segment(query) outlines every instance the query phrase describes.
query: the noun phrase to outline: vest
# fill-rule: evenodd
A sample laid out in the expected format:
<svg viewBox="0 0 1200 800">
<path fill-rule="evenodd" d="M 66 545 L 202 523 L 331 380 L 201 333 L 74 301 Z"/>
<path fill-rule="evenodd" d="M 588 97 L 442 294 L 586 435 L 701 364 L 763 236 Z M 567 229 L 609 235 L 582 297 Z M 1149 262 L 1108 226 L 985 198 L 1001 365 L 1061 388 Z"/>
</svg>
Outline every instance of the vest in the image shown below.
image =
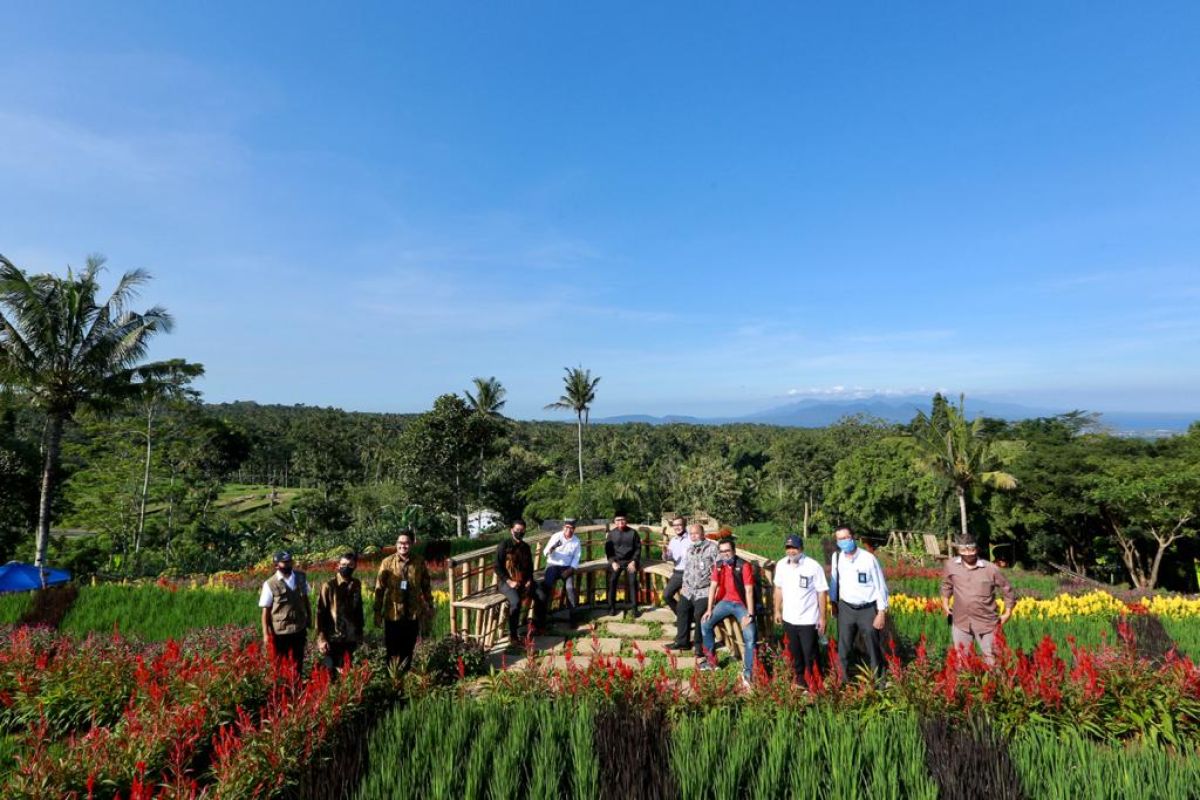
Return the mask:
<svg viewBox="0 0 1200 800">
<path fill-rule="evenodd" d="M 305 632 L 309 626 L 309 606 L 307 600 L 307 583 L 305 573 L 295 570 L 296 588 L 292 589 L 276 574 L 267 582 L 274 599 L 270 610 L 273 632 L 279 635 L 287 635 Z"/>
</svg>

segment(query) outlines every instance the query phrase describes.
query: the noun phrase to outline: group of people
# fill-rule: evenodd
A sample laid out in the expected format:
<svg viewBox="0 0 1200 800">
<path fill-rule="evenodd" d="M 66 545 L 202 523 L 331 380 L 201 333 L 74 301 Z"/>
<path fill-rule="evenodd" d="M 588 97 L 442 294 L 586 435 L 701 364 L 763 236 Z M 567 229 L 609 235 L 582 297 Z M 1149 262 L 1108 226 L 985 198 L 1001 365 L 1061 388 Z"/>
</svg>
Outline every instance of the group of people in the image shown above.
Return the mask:
<svg viewBox="0 0 1200 800">
<path fill-rule="evenodd" d="M 663 597 L 677 618 L 671 649 L 695 652 L 699 670 L 715 669 L 715 633 L 720 624 L 731 617 L 741 629 L 743 654 L 742 681 L 751 682 L 757 642 L 756 613 L 769 613 L 778 627 L 797 682 L 803 683 L 816 667 L 827 629 L 826 608 L 836 617 L 841 673 L 848 677 L 859 637 L 869 669 L 879 678 L 885 670 L 881 641 L 889 606 L 889 591 L 882 566 L 873 553 L 861 547 L 850 527 L 838 527 L 829 568 L 805 553 L 803 537 L 789 534 L 783 543 L 784 557 L 775 564 L 770 609 L 759 595 L 761 582 L 756 565 L 738 556 L 733 539 L 708 540 L 703 525 L 675 517 L 663 551 L 663 559 L 674 566 Z M 289 659 L 302 666 L 308 631 L 315 620 L 318 653 L 332 674 L 351 661 L 364 636 L 363 593 L 354 552 L 341 555 L 336 575 L 319 586 L 315 616 L 311 610 L 307 577 L 293 567 L 291 553 L 277 552 L 274 557 L 276 572 L 263 583 L 260 599 L 264 643 L 278 660 Z M 494 567 L 498 589 L 508 602 L 509 647 L 520 647 L 519 629 L 525 600 L 533 601 L 534 631 L 544 628 L 550 601 L 560 580 L 572 621 L 579 606 L 575 579 L 583 549 L 572 518 L 541 547 L 545 570 L 539 580 L 523 519 L 512 522 L 508 537 L 497 546 Z M 976 541 L 967 537 L 956 542 L 958 556 L 946 561 L 941 588 L 942 602 L 955 646 L 978 646 L 984 658 L 991 660 L 995 633 L 1011 616 L 1016 600 L 1011 584 L 994 564 L 979 557 Z M 402 666 L 410 661 L 419 635 L 427 634 L 434 613 L 429 572 L 422 557 L 414 553 L 415 535 L 406 529 L 397 536 L 396 553 L 381 561 L 374 591 L 374 623 L 383 629 L 387 657 Z M 618 515 L 605 537 L 608 612 L 615 615 L 617 587 L 624 582 L 630 613 L 638 617 L 637 588 L 642 561 L 642 536 Z M 997 606 L 997 592 L 1005 599 L 1003 614 Z"/>
<path fill-rule="evenodd" d="M 365 635 L 363 592 L 360 580 L 356 577 L 357 555 L 349 551 L 340 556 L 336 574 L 318 587 L 316 611 L 313 615 L 306 573 L 294 569 L 292 553 L 281 551 L 274 554 L 275 573 L 262 584 L 259 601 L 264 646 L 277 662 L 291 661 L 302 675 L 308 634 L 315 621 L 317 648 L 323 665 L 334 676 L 351 662 Z M 383 559 L 379 567 L 374 594 L 374 625 L 383 629 L 386 654 L 391 661 L 402 666 L 410 662 L 419 636 L 428 634 L 434 611 L 430 575 L 423 558 L 414 552 L 415 533 L 403 529 L 396 539 L 396 552 Z"/>
</svg>

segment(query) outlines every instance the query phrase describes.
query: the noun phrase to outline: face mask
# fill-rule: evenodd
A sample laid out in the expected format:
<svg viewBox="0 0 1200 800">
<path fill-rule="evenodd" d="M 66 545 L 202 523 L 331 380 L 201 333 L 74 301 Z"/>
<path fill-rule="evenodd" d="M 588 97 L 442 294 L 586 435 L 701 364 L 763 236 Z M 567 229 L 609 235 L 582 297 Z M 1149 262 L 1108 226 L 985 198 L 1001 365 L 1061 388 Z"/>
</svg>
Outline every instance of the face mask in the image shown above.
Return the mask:
<svg viewBox="0 0 1200 800">
<path fill-rule="evenodd" d="M 794 556 L 787 556 L 789 562 L 794 565 L 799 563 L 802 557 L 802 554 L 798 554 Z"/>
<path fill-rule="evenodd" d="M 734 556 L 731 554 L 729 555 L 721 554 L 720 559 L 722 563 L 728 565 L 732 564 L 734 560 Z"/>
<path fill-rule="evenodd" d="M 513 531 L 512 534 L 513 538 L 517 541 L 522 541 L 524 537 L 525 533 L 524 531 Z"/>
<path fill-rule="evenodd" d="M 288 564 L 288 565 L 279 566 L 278 570 L 282 575 L 287 576 L 292 574 L 293 570 L 292 565 Z"/>
<path fill-rule="evenodd" d="M 841 552 L 848 554 L 852 552 L 856 549 L 856 542 L 852 539 L 846 539 L 844 540 L 837 540 L 837 545 Z"/>
<path fill-rule="evenodd" d="M 338 573 L 345 578 L 348 579 L 352 577 L 355 568 L 350 566 L 345 567 L 338 567 Z"/>
<path fill-rule="evenodd" d="M 963 562 L 968 565 L 973 565 L 977 563 L 978 559 L 978 553 L 974 554 L 968 555 L 965 554 L 961 556 Z"/>
</svg>

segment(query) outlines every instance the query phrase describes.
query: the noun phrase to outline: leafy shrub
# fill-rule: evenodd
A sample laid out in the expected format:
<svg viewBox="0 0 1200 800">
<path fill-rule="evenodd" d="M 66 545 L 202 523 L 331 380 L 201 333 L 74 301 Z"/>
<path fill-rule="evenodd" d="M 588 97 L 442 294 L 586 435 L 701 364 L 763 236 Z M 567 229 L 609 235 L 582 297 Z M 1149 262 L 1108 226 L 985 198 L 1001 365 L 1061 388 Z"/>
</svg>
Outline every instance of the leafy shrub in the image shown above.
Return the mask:
<svg viewBox="0 0 1200 800">
<path fill-rule="evenodd" d="M 413 671 L 433 680 L 436 684 L 447 685 L 461 678 L 485 674 L 488 670 L 487 654 L 480 642 L 456 636 L 446 636 L 439 638 L 422 640 L 414 651 L 413 660 Z"/>
</svg>

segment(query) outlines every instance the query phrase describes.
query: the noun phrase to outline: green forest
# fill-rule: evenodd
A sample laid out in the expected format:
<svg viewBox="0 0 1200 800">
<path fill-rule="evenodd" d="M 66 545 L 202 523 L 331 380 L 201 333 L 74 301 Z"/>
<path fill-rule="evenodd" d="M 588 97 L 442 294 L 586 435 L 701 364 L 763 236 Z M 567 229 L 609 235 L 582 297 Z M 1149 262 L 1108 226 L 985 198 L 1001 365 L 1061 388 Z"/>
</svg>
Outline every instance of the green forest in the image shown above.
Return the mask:
<svg viewBox="0 0 1200 800">
<path fill-rule="evenodd" d="M 128 272 L 107 302 L 99 294 L 100 261 L 78 274 L 30 276 L 3 261 L 0 354 L 0 560 L 38 558 L 36 531 L 47 531 L 47 561 L 84 575 L 131 576 L 209 572 L 260 562 L 276 547 L 311 553 L 388 544 L 402 524 L 427 537 L 462 537 L 471 514 L 486 507 L 505 519 L 606 518 L 620 511 L 636 521 L 657 522 L 665 512 L 705 511 L 731 527 L 759 523 L 772 530 L 822 535 L 845 523 L 880 545 L 893 529 L 947 535 L 969 529 L 1001 561 L 1045 570 L 1057 565 L 1103 581 L 1195 591 L 1200 532 L 1200 423 L 1181 436 L 1147 441 L 1104 433 L 1086 411 L 1015 422 L 968 418 L 969 402 L 937 396 L 905 426 L 854 416 L 819 430 L 752 425 L 588 424 L 589 411 L 604 384 L 584 368 L 566 369 L 560 399 L 548 398 L 547 414 L 565 410 L 576 418 L 562 422 L 517 421 L 503 415 L 505 388 L 498 378 L 465 378 L 463 391 L 432 398 L 430 411 L 408 415 L 352 412 L 299 405 L 206 404 L 196 387 L 205 367 L 182 360 L 145 361 L 147 341 L 170 328 L 170 316 L 158 307 L 137 314 L 126 309 L 131 292 L 147 276 Z"/>
</svg>

